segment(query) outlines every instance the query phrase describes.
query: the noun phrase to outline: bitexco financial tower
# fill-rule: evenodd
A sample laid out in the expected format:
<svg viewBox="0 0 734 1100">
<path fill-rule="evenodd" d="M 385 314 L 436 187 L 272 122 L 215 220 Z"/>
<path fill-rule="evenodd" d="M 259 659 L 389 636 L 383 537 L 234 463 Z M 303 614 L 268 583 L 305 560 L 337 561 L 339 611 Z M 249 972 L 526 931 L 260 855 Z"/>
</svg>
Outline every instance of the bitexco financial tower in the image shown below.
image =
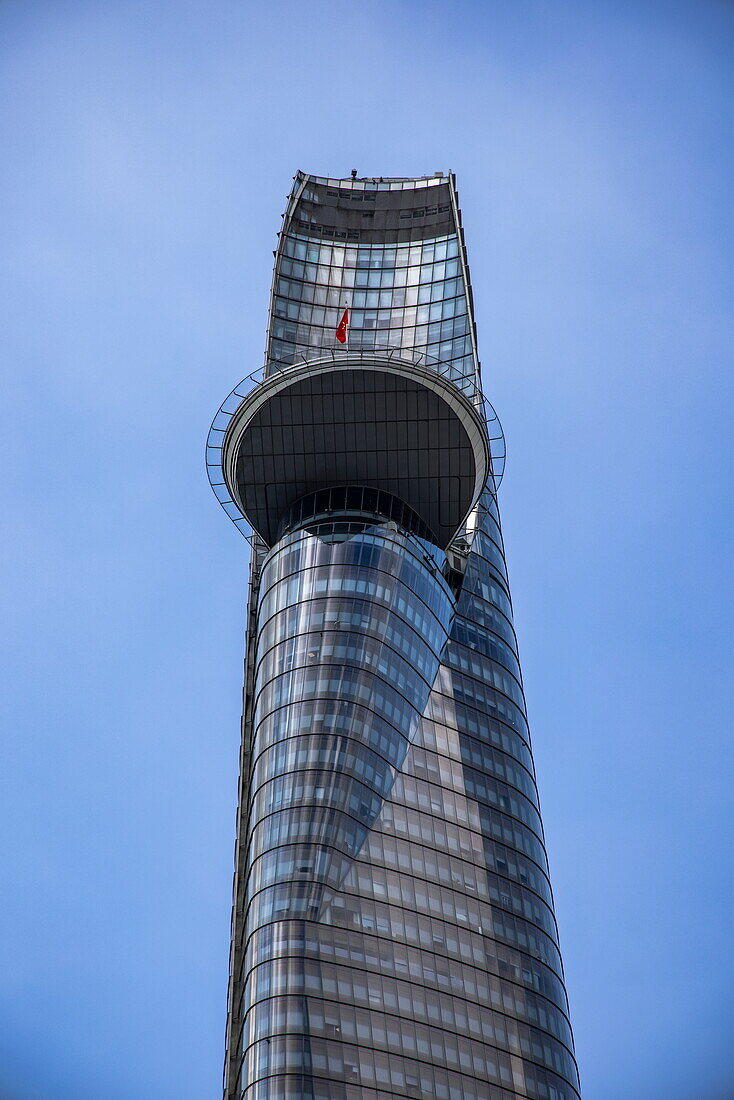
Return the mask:
<svg viewBox="0 0 734 1100">
<path fill-rule="evenodd" d="M 276 253 L 265 366 L 226 399 L 211 428 L 207 460 L 213 488 L 230 517 L 251 537 L 251 563 L 225 1073 L 225 1100 L 391 1100 L 414 1097 L 447 1100 L 577 1100 L 579 1092 L 496 499 L 503 454 L 498 422 L 481 391 L 470 280 L 453 175 L 411 179 L 322 178 L 298 173 L 288 203 Z"/>
</svg>

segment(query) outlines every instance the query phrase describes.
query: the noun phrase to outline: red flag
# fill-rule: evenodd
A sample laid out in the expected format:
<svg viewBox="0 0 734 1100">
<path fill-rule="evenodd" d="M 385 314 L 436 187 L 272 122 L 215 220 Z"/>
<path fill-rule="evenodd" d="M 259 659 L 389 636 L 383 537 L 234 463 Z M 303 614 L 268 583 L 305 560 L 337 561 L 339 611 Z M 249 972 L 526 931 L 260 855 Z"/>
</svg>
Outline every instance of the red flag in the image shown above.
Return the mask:
<svg viewBox="0 0 734 1100">
<path fill-rule="evenodd" d="M 345 308 L 343 315 L 336 331 L 336 339 L 343 344 L 347 342 L 347 329 L 349 321 L 349 312 L 348 308 Z"/>
</svg>

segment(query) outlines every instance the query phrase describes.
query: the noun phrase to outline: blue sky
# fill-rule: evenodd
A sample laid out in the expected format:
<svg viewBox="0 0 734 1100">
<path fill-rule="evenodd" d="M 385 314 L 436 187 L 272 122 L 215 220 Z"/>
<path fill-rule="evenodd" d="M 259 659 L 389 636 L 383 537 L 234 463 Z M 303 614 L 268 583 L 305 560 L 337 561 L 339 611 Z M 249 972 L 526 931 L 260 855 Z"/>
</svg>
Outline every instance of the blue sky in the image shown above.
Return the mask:
<svg viewBox="0 0 734 1100">
<path fill-rule="evenodd" d="M 232 385 L 261 362 L 274 241 L 294 170 L 334 175 L 457 172 L 472 269 L 485 387 L 505 423 L 510 458 L 500 499 L 585 1100 L 729 1100 L 734 1095 L 732 914 L 731 555 L 732 76 L 734 7 L 723 0 L 372 1 L 369 5 L 115 0 L 87 2 L 5 0 L 0 9 L 2 297 L 3 592 L 3 903 L 0 910 L 0 1100 L 193 1100 L 218 1095 L 222 1056 L 246 580 L 246 545 L 216 506 L 205 478 L 202 449 L 210 417 Z"/>
</svg>

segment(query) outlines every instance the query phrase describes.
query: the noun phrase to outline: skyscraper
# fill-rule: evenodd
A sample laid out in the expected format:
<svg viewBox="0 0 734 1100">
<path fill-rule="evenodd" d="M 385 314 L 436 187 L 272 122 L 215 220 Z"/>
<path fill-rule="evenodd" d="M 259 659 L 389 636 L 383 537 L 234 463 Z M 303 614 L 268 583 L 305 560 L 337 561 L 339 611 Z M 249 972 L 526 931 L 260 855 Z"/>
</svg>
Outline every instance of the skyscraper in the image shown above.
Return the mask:
<svg viewBox="0 0 734 1100">
<path fill-rule="evenodd" d="M 206 457 L 213 488 L 231 518 L 250 537 L 251 556 L 224 1100 L 382 1100 L 409 1097 L 455 1100 L 575 1100 L 579 1092 L 496 499 L 503 458 L 501 431 L 481 389 L 470 283 L 454 176 L 417 179 L 329 179 L 297 173 L 285 213 L 276 254 L 265 365 L 228 397 L 212 425 Z M 344 345 L 335 336 L 345 309 L 349 311 Z"/>
</svg>

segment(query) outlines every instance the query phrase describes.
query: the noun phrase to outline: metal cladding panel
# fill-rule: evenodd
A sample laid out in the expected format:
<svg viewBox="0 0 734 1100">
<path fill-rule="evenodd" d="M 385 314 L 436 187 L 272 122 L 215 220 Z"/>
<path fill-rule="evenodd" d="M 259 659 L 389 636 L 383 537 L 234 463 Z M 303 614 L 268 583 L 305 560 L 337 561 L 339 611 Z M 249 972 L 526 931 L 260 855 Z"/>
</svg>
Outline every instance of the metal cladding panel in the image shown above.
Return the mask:
<svg viewBox="0 0 734 1100">
<path fill-rule="evenodd" d="M 470 550 L 458 572 L 441 550 L 394 525 L 377 525 L 337 543 L 303 529 L 287 533 L 267 555 L 255 544 L 250 617 L 225 1088 L 225 1100 L 389 1100 L 436 1097 L 446 1100 L 578 1100 L 579 1090 L 497 505 L 486 490 Z M 300 280 L 303 293 L 289 290 L 300 310 L 310 287 L 334 288 L 328 277 L 282 270 L 285 258 L 307 266 L 309 259 L 289 255 L 308 210 L 303 195 L 310 190 L 326 208 L 326 191 L 350 190 L 350 183 L 298 176 L 276 265 L 274 303 L 282 297 L 279 279 Z M 419 238 L 396 244 L 393 271 L 400 247 L 421 249 L 416 274 L 399 285 L 417 290 L 415 304 L 374 308 L 414 310 L 410 325 L 356 330 L 417 346 L 419 296 L 445 303 L 446 270 L 426 272 L 424 225 L 416 228 Z M 444 244 L 460 249 L 452 179 L 431 181 L 354 181 L 375 192 L 375 223 L 381 196 L 387 195 L 383 233 L 413 207 L 419 192 L 448 192 L 451 217 Z M 292 357 L 316 345 L 321 318 L 299 316 L 288 340 L 273 313 L 269 343 L 270 355 Z M 452 343 L 457 387 L 468 393 L 477 376 L 475 352 Z M 322 229 L 357 233 L 351 206 L 343 222 L 321 216 Z M 463 258 L 456 293 L 471 328 Z M 387 254 L 393 245 L 374 229 L 369 247 Z M 356 264 L 324 265 L 334 269 L 384 273 L 384 265 L 362 268 Z"/>
</svg>

